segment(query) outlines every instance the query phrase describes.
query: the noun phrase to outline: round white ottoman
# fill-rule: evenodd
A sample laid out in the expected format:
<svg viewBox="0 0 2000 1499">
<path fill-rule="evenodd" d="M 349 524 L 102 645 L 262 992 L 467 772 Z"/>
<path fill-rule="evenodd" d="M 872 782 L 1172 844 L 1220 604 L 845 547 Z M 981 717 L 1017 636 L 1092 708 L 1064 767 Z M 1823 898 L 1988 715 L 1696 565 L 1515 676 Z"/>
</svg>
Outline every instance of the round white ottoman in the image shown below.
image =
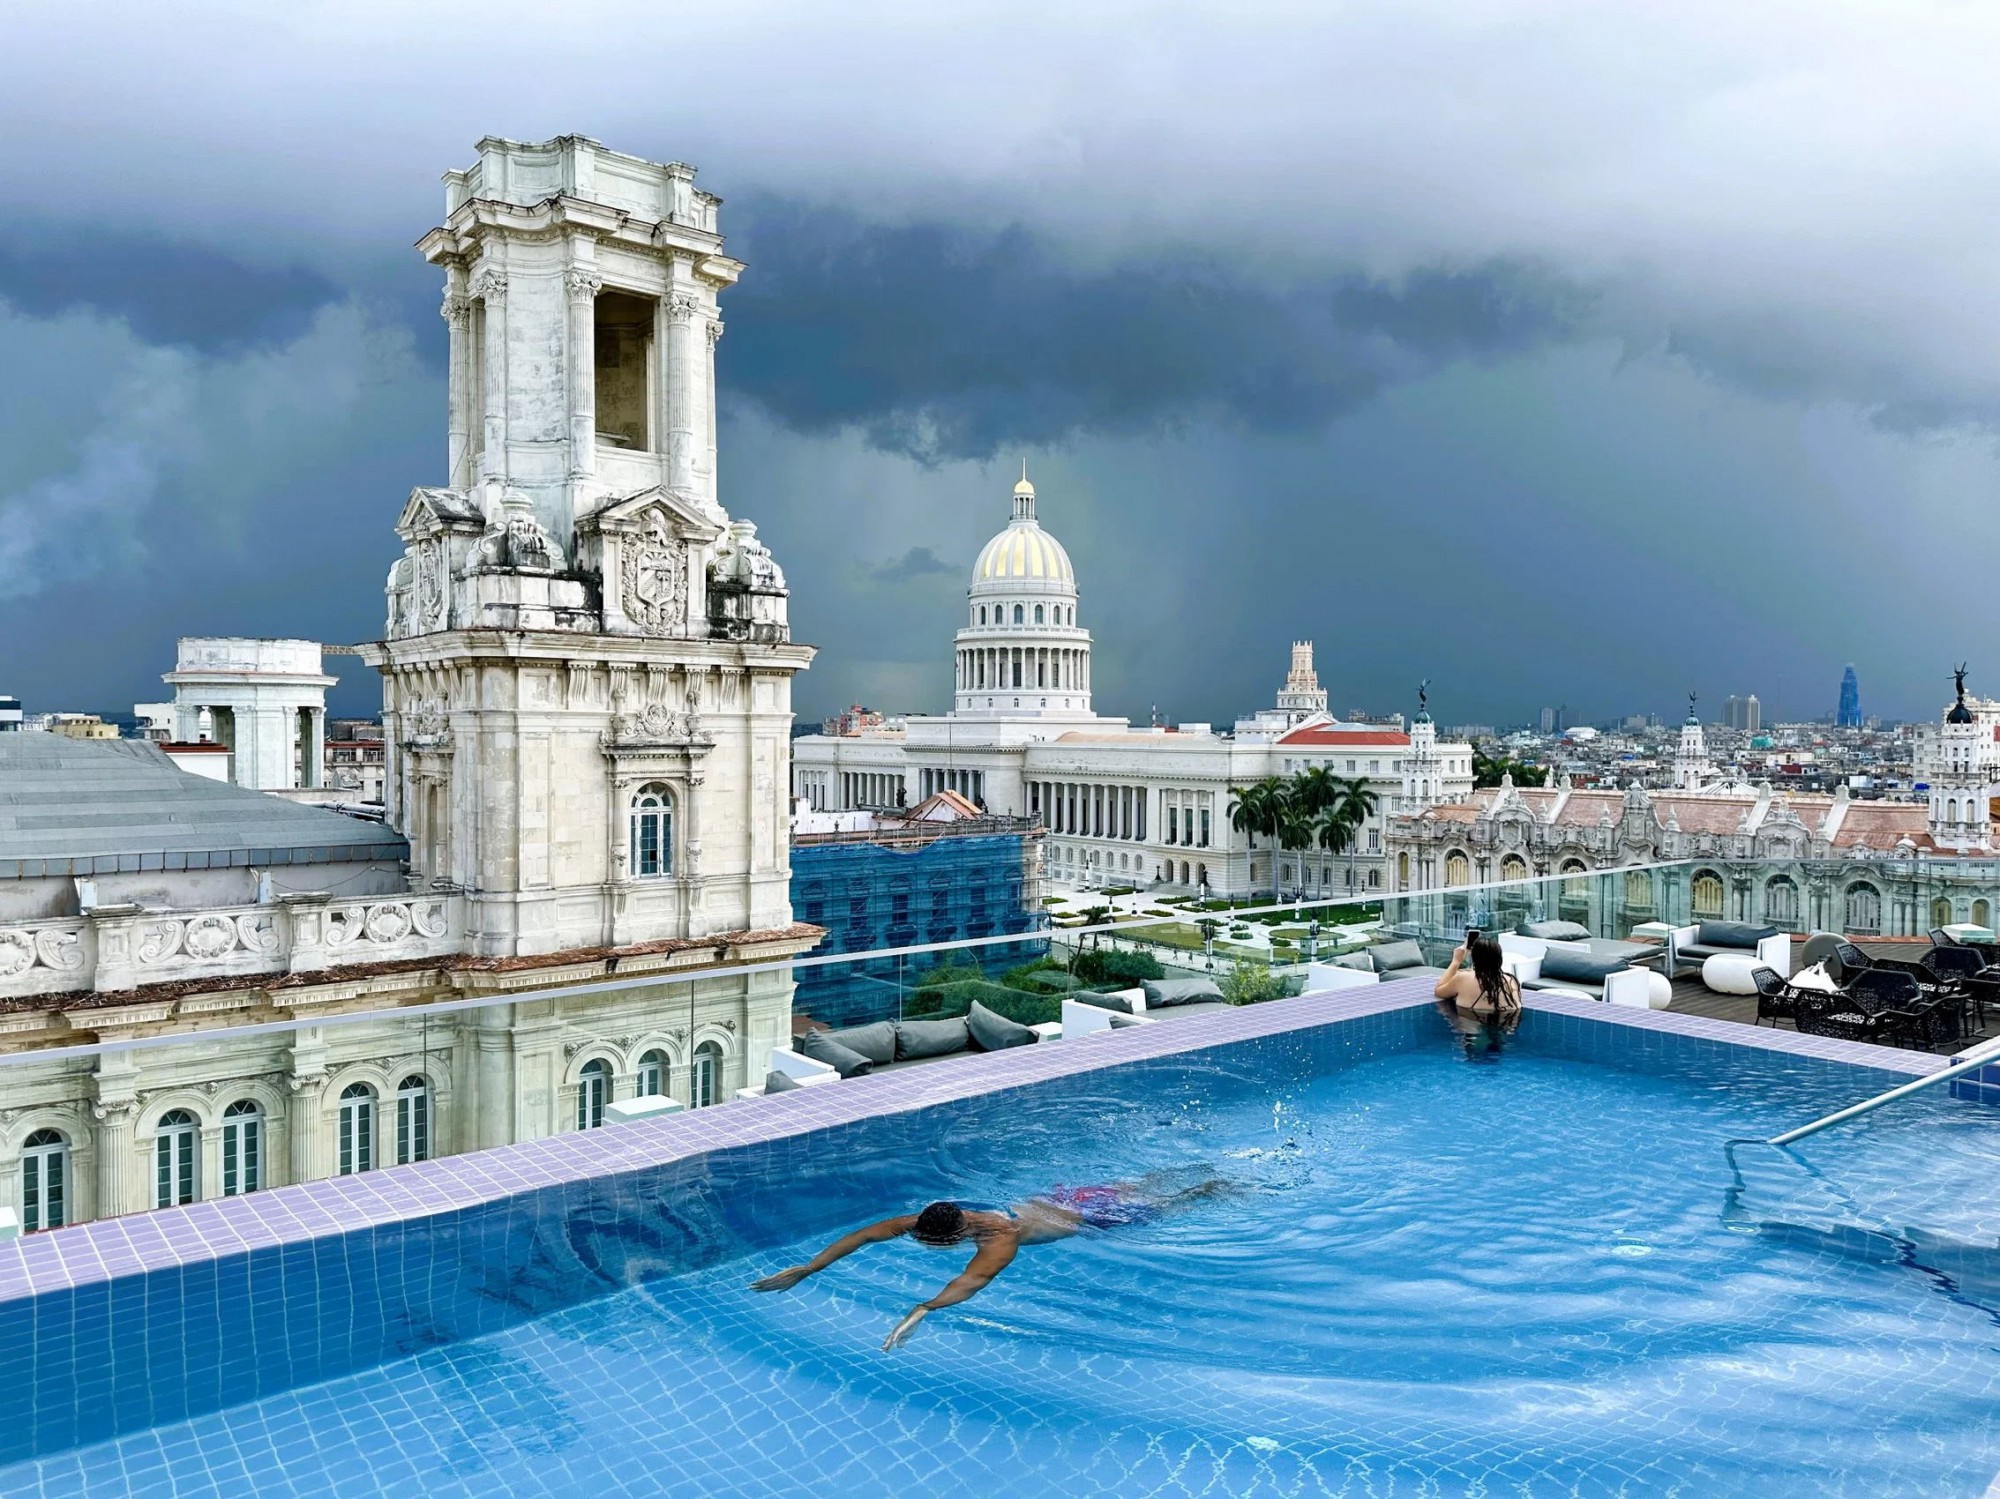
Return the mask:
<svg viewBox="0 0 2000 1499">
<path fill-rule="evenodd" d="M 1663 973 L 1648 970 L 1649 996 L 1649 1007 L 1655 1009 L 1666 1009 L 1670 1004 L 1673 992 L 1672 984 Z"/>
<path fill-rule="evenodd" d="M 1704 961 L 1701 972 L 1703 984 L 1712 992 L 1735 995 L 1754 995 L 1757 991 L 1752 975 L 1762 965 L 1754 954 L 1713 954 Z"/>
</svg>

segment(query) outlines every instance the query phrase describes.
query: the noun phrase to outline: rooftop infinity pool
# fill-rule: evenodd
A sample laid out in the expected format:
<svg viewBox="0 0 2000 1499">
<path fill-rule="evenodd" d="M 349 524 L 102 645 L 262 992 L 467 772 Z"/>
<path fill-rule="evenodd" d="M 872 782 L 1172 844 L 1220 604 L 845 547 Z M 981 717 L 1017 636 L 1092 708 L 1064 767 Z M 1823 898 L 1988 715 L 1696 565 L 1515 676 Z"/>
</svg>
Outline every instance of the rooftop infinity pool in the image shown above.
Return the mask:
<svg viewBox="0 0 2000 1499">
<path fill-rule="evenodd" d="M 144 1338 L 152 1316 L 207 1319 L 178 1391 L 155 1359 L 145 1380 L 80 1374 L 69 1420 L 0 1391 L 0 1494 L 15 1495 L 1324 1495 L 1981 1495 L 2000 1466 L 2000 1266 L 1990 1188 L 2000 1176 L 2000 1117 L 1983 1105 L 1924 1095 L 1804 1143 L 1800 1165 L 1759 1147 L 1725 1158 L 1725 1139 L 1773 1134 L 1902 1079 L 1863 1068 L 1535 1011 L 1510 1038 L 1466 1040 L 1424 1006 L 1117 1066 L 677 1162 L 534 1215 L 504 1206 L 375 1230 L 366 1273 L 299 1251 L 155 1294 L 124 1338 Z M 1064 1185 L 1125 1181 L 1150 1172 L 1223 1176 L 1240 1189 L 1154 1221 L 1033 1247 L 967 1305 L 935 1312 L 896 1353 L 879 1345 L 905 1311 L 943 1286 L 968 1256 L 901 1241 L 862 1250 L 786 1293 L 757 1295 L 748 1286 L 867 1221 L 942 1197 L 1003 1205 Z M 305 1341 L 285 1289 L 310 1274 L 314 1325 Z M 94 1301 L 43 1312 L 87 1321 Z"/>
</svg>

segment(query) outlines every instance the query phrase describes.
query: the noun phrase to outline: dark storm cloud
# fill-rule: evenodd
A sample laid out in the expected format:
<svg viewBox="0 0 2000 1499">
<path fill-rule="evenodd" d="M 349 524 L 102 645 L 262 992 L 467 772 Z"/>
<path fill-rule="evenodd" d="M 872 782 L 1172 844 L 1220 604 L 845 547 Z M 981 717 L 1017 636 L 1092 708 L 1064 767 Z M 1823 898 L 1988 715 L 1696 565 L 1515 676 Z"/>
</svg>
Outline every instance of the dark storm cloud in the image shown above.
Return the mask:
<svg viewBox="0 0 2000 1499">
<path fill-rule="evenodd" d="M 887 584 L 903 584 L 928 576 L 942 575 L 953 576 L 961 570 L 958 566 L 941 558 L 928 546 L 916 546 L 899 557 L 866 569 L 872 582 Z"/>
<path fill-rule="evenodd" d="M 1307 432 L 1361 405 L 1393 384 L 1429 373 L 1454 360 L 1503 358 L 1572 335 L 1594 304 L 1588 291 L 1519 261 L 1420 270 L 1391 283 L 1337 270 L 1287 282 L 1191 249 L 1160 250 L 1149 258 L 1081 268 L 1025 228 L 983 231 L 935 223 L 891 227 L 862 223 L 842 213 L 766 198 L 738 206 L 733 247 L 752 261 L 755 272 L 728 299 L 732 333 L 723 346 L 722 378 L 796 431 L 818 434 L 859 427 L 876 446 L 930 460 L 990 456 L 1005 445 L 1045 445 L 1078 435 L 1129 436 L 1209 420 L 1249 433 Z"/>
<path fill-rule="evenodd" d="M 19 221 L 0 234 L 0 297 L 29 315 L 49 316 L 81 307 L 124 320 L 143 341 L 213 353 L 288 343 L 304 332 L 318 309 L 343 294 L 333 282 L 317 272 L 295 266 L 270 268 L 246 263 L 211 248 L 135 234 L 107 232 L 98 227 L 38 225 Z"/>
</svg>

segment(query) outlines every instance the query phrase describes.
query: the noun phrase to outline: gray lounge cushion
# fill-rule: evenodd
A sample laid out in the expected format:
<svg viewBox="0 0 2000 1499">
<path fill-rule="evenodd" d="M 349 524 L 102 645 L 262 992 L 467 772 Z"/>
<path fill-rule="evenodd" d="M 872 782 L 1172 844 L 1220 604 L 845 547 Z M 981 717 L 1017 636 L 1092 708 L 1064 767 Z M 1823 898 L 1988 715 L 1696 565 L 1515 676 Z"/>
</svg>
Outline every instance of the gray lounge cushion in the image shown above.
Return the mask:
<svg viewBox="0 0 2000 1499">
<path fill-rule="evenodd" d="M 896 1025 L 889 1021 L 881 1021 L 864 1025 L 834 1030 L 829 1033 L 832 1040 L 865 1057 L 872 1063 L 884 1065 L 897 1059 Z"/>
<path fill-rule="evenodd" d="M 969 1035 L 967 1020 L 961 1016 L 946 1019 L 902 1021 L 895 1024 L 896 1060 L 906 1060 L 928 1058 L 952 1054 L 968 1049 Z"/>
<path fill-rule="evenodd" d="M 1363 950 L 1336 956 L 1331 959 L 1331 966 L 1337 966 L 1353 970 L 1372 973 L 1376 971 L 1374 960 L 1367 950 Z"/>
<path fill-rule="evenodd" d="M 1540 972 L 1543 979 L 1576 983 L 1601 985 L 1610 974 L 1620 971 L 1628 966 L 1624 958 L 1604 957 L 1593 954 L 1555 947 L 1550 947 L 1541 959 Z"/>
<path fill-rule="evenodd" d="M 1032 1044 L 1039 1039 L 1033 1029 L 1005 1017 L 974 1001 L 965 1020 L 970 1037 L 981 1051 L 997 1051 Z"/>
<path fill-rule="evenodd" d="M 797 1090 L 801 1087 L 799 1081 L 781 1070 L 773 1069 L 767 1073 L 764 1083 L 764 1091 L 767 1095 L 781 1092 Z"/>
<path fill-rule="evenodd" d="M 1385 976 L 1399 969 L 1416 968 L 1425 966 L 1425 957 L 1420 944 L 1414 941 L 1406 940 L 1376 945 L 1371 950 L 1377 971 Z"/>
<path fill-rule="evenodd" d="M 1556 920 L 1525 923 L 1521 929 L 1523 935 L 1544 940 L 1587 940 L 1592 936 L 1588 928 L 1576 922 Z"/>
<path fill-rule="evenodd" d="M 1777 928 L 1737 922 L 1719 921 L 1702 921 L 1696 933 L 1697 944 L 1708 947 L 1753 950 L 1760 941 L 1779 934 Z"/>
<path fill-rule="evenodd" d="M 795 1049 L 806 1056 L 834 1067 L 843 1079 L 866 1074 L 873 1064 L 868 1057 L 833 1039 L 830 1032 L 809 1031 L 795 1042 Z"/>
<path fill-rule="evenodd" d="M 1066 996 L 1070 999 L 1102 1009 L 1125 1014 L 1133 1013 L 1130 1000 L 1123 995 L 1090 991 L 1078 991 Z"/>
<path fill-rule="evenodd" d="M 1223 996 L 1215 982 L 1206 978 L 1186 978 L 1146 982 L 1143 986 L 1148 1008 L 1164 1008 L 1197 1002 L 1222 1000 Z"/>
</svg>

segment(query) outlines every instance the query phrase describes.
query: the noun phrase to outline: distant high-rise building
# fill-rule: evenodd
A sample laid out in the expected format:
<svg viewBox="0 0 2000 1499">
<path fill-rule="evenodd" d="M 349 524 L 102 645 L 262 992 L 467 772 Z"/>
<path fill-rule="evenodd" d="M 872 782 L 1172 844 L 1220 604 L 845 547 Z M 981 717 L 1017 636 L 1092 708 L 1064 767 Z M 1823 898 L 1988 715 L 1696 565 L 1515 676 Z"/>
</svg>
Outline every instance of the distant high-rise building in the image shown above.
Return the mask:
<svg viewBox="0 0 2000 1499">
<path fill-rule="evenodd" d="M 1761 729 L 1761 706 L 1757 697 L 1752 694 L 1747 696 L 1733 695 L 1726 699 L 1723 720 L 1726 727 L 1754 735 Z"/>
<path fill-rule="evenodd" d="M 1559 733 L 1568 726 L 1566 707 L 1545 707 L 1540 710 L 1540 731 L 1544 734 L 1552 734 Z"/>
<path fill-rule="evenodd" d="M 1862 725 L 1862 717 L 1857 680 L 1854 665 L 1848 664 L 1845 668 L 1840 686 L 1839 703 L 1835 721 L 1837 727 L 1857 728 Z"/>
</svg>

